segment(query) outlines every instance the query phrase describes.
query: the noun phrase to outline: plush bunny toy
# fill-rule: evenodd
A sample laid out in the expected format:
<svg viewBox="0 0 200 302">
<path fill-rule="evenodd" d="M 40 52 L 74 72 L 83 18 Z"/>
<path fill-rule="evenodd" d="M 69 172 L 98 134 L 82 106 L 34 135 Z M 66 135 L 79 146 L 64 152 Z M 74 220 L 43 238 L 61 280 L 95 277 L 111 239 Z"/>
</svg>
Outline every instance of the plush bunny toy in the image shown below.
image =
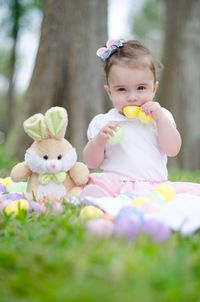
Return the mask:
<svg viewBox="0 0 200 302">
<path fill-rule="evenodd" d="M 81 191 L 81 186 L 87 183 L 89 175 L 89 169 L 82 163 L 77 161 L 77 155 L 76 151 L 68 141 L 64 137 L 68 122 L 67 111 L 61 107 L 52 107 L 44 115 L 40 113 L 34 115 L 26 120 L 23 125 L 25 131 L 34 141 L 30 148 L 26 150 L 25 157 L 25 161 L 14 166 L 11 172 L 11 178 L 14 182 L 18 182 L 28 178 L 27 191 L 34 194 L 38 200 L 48 196 L 53 196 L 60 198 L 74 195 L 78 195 Z"/>
</svg>

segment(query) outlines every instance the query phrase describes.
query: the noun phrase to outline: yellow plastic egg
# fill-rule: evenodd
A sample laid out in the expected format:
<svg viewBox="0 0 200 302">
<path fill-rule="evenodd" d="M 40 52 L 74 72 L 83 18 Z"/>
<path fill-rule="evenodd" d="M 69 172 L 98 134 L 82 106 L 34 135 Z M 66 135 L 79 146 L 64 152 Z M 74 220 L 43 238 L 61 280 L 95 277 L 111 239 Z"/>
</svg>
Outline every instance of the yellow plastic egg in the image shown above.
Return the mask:
<svg viewBox="0 0 200 302">
<path fill-rule="evenodd" d="M 103 211 L 98 208 L 94 206 L 87 206 L 83 208 L 82 208 L 80 212 L 80 219 L 84 221 L 97 218 L 101 217 L 104 213 Z"/>
<path fill-rule="evenodd" d="M 136 198 L 135 198 L 131 204 L 131 205 L 135 207 L 139 207 L 143 205 L 143 204 L 147 202 L 147 198 L 145 197 L 138 197 Z"/>
<path fill-rule="evenodd" d="M 1 183 L 5 186 L 7 187 L 8 186 L 12 183 L 12 181 L 10 177 L 5 177 L 7 178 L 2 179 L 4 178 L 0 178 L 0 183 Z"/>
<path fill-rule="evenodd" d="M 139 115 L 138 116 L 141 121 L 142 122 L 146 124 L 150 123 L 153 119 L 151 115 L 147 115 L 146 113 L 141 110 L 139 110 Z"/>
<path fill-rule="evenodd" d="M 19 200 L 14 201 L 6 207 L 4 211 L 5 211 L 6 214 L 11 215 L 11 214 L 15 216 L 19 215 L 20 210 L 22 210 L 27 211 L 29 207 L 29 205 L 27 201 L 23 199 Z"/>
<path fill-rule="evenodd" d="M 137 106 L 125 106 L 123 109 L 123 111 L 124 115 L 128 118 L 133 118 L 137 116 L 138 116 L 139 110 L 140 108 Z"/>
<path fill-rule="evenodd" d="M 167 202 L 168 201 L 172 200 L 175 196 L 176 193 L 173 187 L 166 183 L 162 184 L 156 187 L 155 190 L 155 191 L 160 193 L 164 198 Z"/>
</svg>

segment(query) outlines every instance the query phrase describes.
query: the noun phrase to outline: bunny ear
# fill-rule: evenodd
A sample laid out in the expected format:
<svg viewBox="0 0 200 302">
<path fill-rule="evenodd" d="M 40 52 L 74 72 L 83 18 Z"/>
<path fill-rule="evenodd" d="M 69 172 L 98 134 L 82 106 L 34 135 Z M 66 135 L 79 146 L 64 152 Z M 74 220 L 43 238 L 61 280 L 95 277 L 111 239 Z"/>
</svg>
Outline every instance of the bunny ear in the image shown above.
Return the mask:
<svg viewBox="0 0 200 302">
<path fill-rule="evenodd" d="M 39 140 L 38 141 L 42 139 L 47 138 L 48 134 L 48 132 L 45 121 L 45 117 L 41 113 L 37 113 L 39 114 L 36 114 L 27 119 L 23 124 L 24 129 L 27 134 L 32 138 L 35 140 Z"/>
<path fill-rule="evenodd" d="M 51 137 L 59 138 L 63 138 L 65 134 L 66 128 L 68 123 L 68 119 L 67 112 L 64 108 L 60 107 L 52 107 L 46 112 L 45 117 L 48 129 Z"/>
</svg>

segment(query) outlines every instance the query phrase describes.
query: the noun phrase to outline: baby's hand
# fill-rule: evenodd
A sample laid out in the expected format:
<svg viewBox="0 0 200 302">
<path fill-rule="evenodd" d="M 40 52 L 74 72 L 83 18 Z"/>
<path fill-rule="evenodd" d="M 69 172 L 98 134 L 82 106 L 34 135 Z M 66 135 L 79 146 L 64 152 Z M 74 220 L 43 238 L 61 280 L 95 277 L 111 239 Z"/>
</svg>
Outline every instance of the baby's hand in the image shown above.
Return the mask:
<svg viewBox="0 0 200 302">
<path fill-rule="evenodd" d="M 150 115 L 151 114 L 153 119 L 156 121 L 157 121 L 161 118 L 162 114 L 163 114 L 162 109 L 159 103 L 154 101 L 150 101 L 146 103 L 142 106 L 141 107 L 142 111 L 146 113 L 148 115 Z"/>
<path fill-rule="evenodd" d="M 101 145 L 102 146 L 106 145 L 106 144 L 111 136 L 112 136 L 114 131 L 115 131 L 118 126 L 118 124 L 114 122 L 111 122 L 109 123 L 105 126 L 102 128 L 98 134 L 95 139 L 97 144 Z"/>
</svg>

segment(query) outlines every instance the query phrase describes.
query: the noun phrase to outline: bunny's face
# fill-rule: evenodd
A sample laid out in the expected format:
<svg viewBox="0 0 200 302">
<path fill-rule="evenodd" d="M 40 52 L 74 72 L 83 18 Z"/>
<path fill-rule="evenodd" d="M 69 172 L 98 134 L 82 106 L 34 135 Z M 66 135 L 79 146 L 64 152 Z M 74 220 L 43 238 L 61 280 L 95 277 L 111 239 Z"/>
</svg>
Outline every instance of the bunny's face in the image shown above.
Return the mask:
<svg viewBox="0 0 200 302">
<path fill-rule="evenodd" d="M 54 174 L 61 171 L 65 171 L 66 172 L 71 169 L 77 160 L 77 155 L 75 150 L 72 146 L 68 141 L 64 139 L 58 140 L 51 138 L 38 142 L 34 142 L 30 148 L 26 152 L 25 157 L 25 161 L 32 172 L 39 174 L 48 173 Z"/>
</svg>

